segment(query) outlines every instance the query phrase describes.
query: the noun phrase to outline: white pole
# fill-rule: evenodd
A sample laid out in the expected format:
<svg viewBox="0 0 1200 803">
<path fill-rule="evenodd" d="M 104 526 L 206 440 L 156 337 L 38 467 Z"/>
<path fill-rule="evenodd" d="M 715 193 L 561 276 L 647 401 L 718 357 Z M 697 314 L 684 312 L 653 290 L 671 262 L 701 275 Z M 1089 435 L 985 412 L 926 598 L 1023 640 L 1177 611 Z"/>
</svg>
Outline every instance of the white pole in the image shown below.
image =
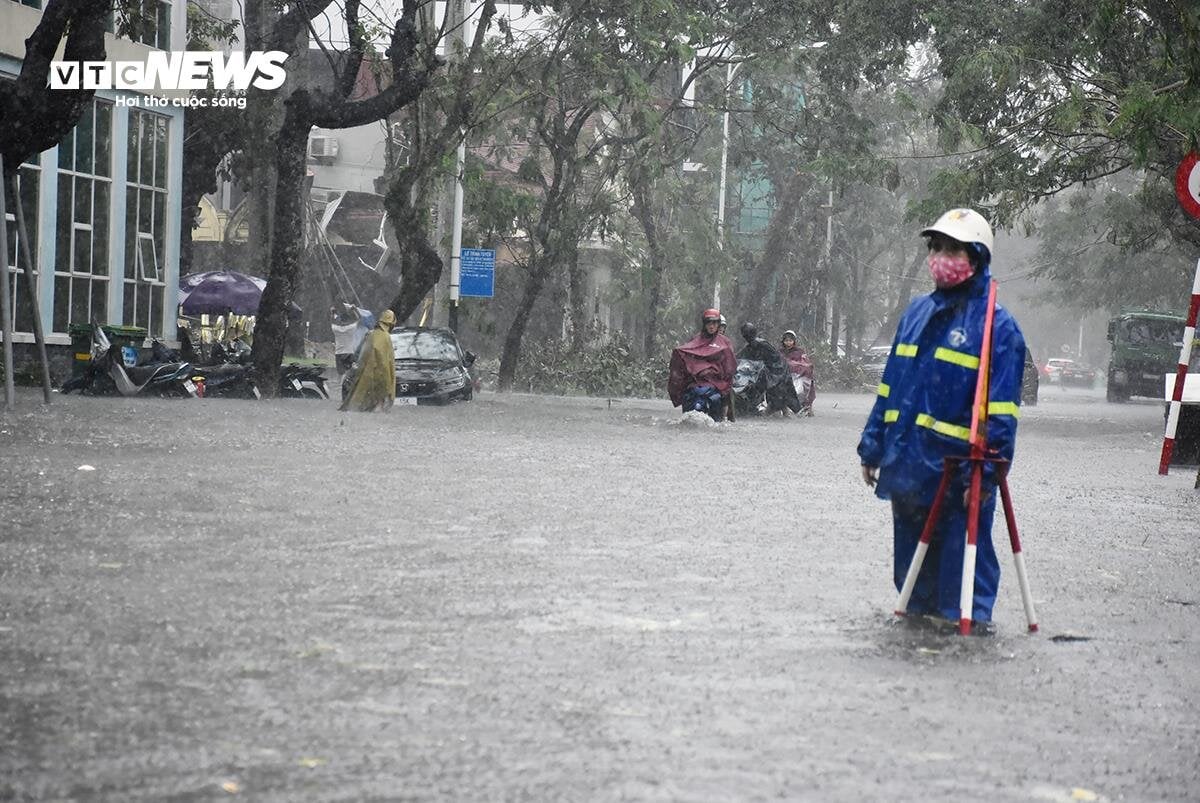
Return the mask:
<svg viewBox="0 0 1200 803">
<path fill-rule="evenodd" d="M 725 208 L 727 188 L 727 174 L 730 118 L 728 107 L 729 103 L 729 92 L 736 69 L 734 64 L 726 64 L 726 78 L 724 94 L 724 109 L 722 117 L 722 141 L 717 208 L 717 243 L 720 250 L 724 250 Z M 719 308 L 720 290 L 720 282 L 718 278 L 714 283 L 713 304 L 714 308 Z"/>
<path fill-rule="evenodd" d="M 466 151 L 465 140 L 466 132 L 465 128 L 460 131 L 460 139 L 456 152 L 455 181 L 452 220 L 451 267 L 449 292 L 451 329 L 457 330 L 458 322 L 457 309 L 460 298 L 462 236 L 464 197 L 463 177 L 465 166 Z M 465 62 L 467 49 L 470 45 L 469 31 L 470 27 L 468 13 L 470 9 L 467 0 L 457 0 L 459 18 L 461 22 L 461 45 L 454 47 L 457 52 L 459 64 Z"/>
<path fill-rule="evenodd" d="M 12 299 L 8 262 L 7 222 L 6 199 L 7 182 L 3 181 L 4 162 L 0 155 L 0 296 L 0 325 L 3 337 L 3 357 L 5 400 L 5 409 L 12 410 L 15 403 L 15 392 L 13 378 L 14 365 L 12 345 L 13 333 L 12 311 L 11 307 Z"/>
<path fill-rule="evenodd" d="M 895 607 L 895 615 L 906 615 L 908 605 L 930 544 L 919 540 L 904 581 Z"/>
</svg>

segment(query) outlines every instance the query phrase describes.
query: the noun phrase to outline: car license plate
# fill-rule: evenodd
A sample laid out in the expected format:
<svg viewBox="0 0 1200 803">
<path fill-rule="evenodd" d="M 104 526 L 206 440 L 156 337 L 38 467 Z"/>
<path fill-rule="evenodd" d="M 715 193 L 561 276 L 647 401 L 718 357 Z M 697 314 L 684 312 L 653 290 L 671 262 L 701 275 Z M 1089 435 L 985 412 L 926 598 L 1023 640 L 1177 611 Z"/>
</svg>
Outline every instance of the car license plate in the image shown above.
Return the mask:
<svg viewBox="0 0 1200 803">
<path fill-rule="evenodd" d="M 416 397 L 398 397 L 395 399 L 395 403 L 401 405 L 417 405 L 418 401 Z"/>
<path fill-rule="evenodd" d="M 1152 373 L 1143 373 L 1143 379 L 1156 379 L 1161 375 Z"/>
<path fill-rule="evenodd" d="M 291 382 L 295 390 L 300 391 L 302 388 L 301 382 L 298 379 L 294 378 L 291 381 Z"/>
<path fill-rule="evenodd" d="M 183 384 L 188 393 L 194 395 L 196 392 L 196 387 L 195 383 L 190 380 L 184 380 Z"/>
</svg>

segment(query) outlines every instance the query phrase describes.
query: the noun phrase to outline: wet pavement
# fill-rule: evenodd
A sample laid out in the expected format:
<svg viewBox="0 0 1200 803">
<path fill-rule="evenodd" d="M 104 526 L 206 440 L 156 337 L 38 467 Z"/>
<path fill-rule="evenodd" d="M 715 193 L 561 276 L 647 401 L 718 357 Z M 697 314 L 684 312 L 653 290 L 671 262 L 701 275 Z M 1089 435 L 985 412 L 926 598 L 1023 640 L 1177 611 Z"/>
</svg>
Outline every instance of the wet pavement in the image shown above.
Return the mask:
<svg viewBox="0 0 1200 803">
<path fill-rule="evenodd" d="M 1042 404 L 1023 413 L 1012 486 L 1043 632 L 1029 636 L 1001 524 L 996 527 L 1003 571 L 995 637 L 963 639 L 894 622 L 889 509 L 861 484 L 854 448 L 871 396 L 822 394 L 814 417 L 688 428 L 666 402 L 491 396 L 448 408 L 397 408 L 387 415 L 341 415 L 330 402 L 57 398 L 48 411 L 22 390 L 17 411 L 0 417 L 0 799 L 199 800 L 1114 800 L 1200 800 L 1200 497 L 1192 468 L 1157 477 L 1161 404 L 1105 404 L 1101 393 L 1044 388 Z"/>
</svg>

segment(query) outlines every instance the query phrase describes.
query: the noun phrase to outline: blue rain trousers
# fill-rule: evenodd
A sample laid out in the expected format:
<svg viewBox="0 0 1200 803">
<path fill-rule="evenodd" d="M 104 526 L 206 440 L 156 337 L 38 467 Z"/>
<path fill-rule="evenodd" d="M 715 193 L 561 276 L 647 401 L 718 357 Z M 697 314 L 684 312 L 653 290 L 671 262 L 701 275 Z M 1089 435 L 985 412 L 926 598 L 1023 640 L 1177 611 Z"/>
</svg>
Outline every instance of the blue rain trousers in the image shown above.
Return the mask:
<svg viewBox="0 0 1200 803">
<path fill-rule="evenodd" d="M 908 607 L 910 615 L 937 615 L 954 622 L 958 622 L 964 549 L 966 541 L 967 510 L 963 502 L 963 486 L 953 481 L 948 490 Z M 1000 578 L 1000 568 L 991 536 L 996 497 L 994 493 L 981 503 L 977 545 L 973 609 L 971 615 L 973 621 L 987 622 L 991 620 Z M 929 513 L 930 505 L 917 496 L 891 498 L 894 527 L 894 580 L 897 591 L 901 589 Z"/>
</svg>

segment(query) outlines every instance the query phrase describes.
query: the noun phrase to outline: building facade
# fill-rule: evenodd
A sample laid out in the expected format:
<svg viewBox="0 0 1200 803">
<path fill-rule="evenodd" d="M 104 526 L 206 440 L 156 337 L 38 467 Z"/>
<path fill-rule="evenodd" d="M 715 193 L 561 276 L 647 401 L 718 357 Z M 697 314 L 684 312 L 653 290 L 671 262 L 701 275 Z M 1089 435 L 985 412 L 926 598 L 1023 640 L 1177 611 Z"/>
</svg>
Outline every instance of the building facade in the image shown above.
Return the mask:
<svg viewBox="0 0 1200 803">
<path fill-rule="evenodd" d="M 170 105 L 146 105 L 144 96 L 134 92 L 98 90 L 90 107 L 62 142 L 20 166 L 19 190 L 36 276 L 36 296 L 47 344 L 69 345 L 69 328 L 75 324 L 101 323 L 144 327 L 150 336 L 174 340 L 178 290 L 183 128 L 183 108 Z M 186 2 L 160 0 L 136 42 L 106 33 L 107 60 L 143 60 L 153 50 L 186 50 Z M 11 80 L 20 73 L 26 40 L 40 20 L 40 0 L 0 0 L 0 80 Z M 9 251 L 4 257 L 13 282 L 14 344 L 33 342 L 31 314 L 22 282 L 20 238 L 10 194 L 6 214 Z"/>
</svg>

